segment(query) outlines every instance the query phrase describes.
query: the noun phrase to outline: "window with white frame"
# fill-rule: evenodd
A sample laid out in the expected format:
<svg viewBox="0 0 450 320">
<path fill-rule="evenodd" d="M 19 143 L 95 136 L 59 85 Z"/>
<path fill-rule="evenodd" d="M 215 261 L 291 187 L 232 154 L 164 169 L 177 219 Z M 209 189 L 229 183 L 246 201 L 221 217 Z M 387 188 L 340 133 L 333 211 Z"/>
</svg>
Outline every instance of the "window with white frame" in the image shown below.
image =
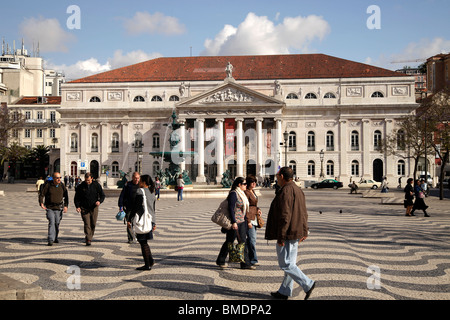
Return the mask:
<svg viewBox="0 0 450 320">
<path fill-rule="evenodd" d="M 315 133 L 313 131 L 309 131 L 307 137 L 307 150 L 310 151 L 315 151 Z"/>
<path fill-rule="evenodd" d="M 50 129 L 50 138 L 56 138 L 56 130 L 54 129 Z"/>
<path fill-rule="evenodd" d="M 111 152 L 117 152 L 121 151 L 119 149 L 120 142 L 119 141 L 119 134 L 117 133 L 113 133 L 112 136 Z"/>
<path fill-rule="evenodd" d="M 158 133 L 154 133 L 156 134 L 153 134 L 152 139 L 153 145 L 151 146 L 155 149 L 159 149 L 160 147 L 160 135 Z"/>
<path fill-rule="evenodd" d="M 328 161 L 327 162 L 326 167 L 326 171 L 328 176 L 332 176 L 336 175 L 334 173 L 334 162 L 330 160 Z"/>
<path fill-rule="evenodd" d="M 43 130 L 41 129 L 37 129 L 36 132 L 36 137 L 38 138 L 42 138 L 43 136 Z"/>
<path fill-rule="evenodd" d="M 400 176 L 405 176 L 405 161 L 403 160 L 399 160 L 397 164 L 397 174 Z"/>
<path fill-rule="evenodd" d="M 294 131 L 290 131 L 292 132 L 289 132 L 288 141 L 288 145 L 289 151 L 296 151 L 296 133 Z"/>
<path fill-rule="evenodd" d="M 97 152 L 99 151 L 98 142 L 98 135 L 97 133 L 93 133 L 91 136 L 91 152 Z"/>
<path fill-rule="evenodd" d="M 329 151 L 334 151 L 334 133 L 332 131 L 328 131 L 326 135 L 326 150 Z"/>
<path fill-rule="evenodd" d="M 31 130 L 29 129 L 25 129 L 24 134 L 26 139 L 27 138 L 31 138 Z"/>
<path fill-rule="evenodd" d="M 296 176 L 297 175 L 296 170 L 296 162 L 292 160 L 289 162 L 289 166 L 293 171 L 294 176 Z"/>
<path fill-rule="evenodd" d="M 359 151 L 359 135 L 358 131 L 354 130 L 356 131 L 352 131 L 351 136 L 351 150 L 354 151 Z"/>
<path fill-rule="evenodd" d="M 309 176 L 315 176 L 315 162 L 311 160 L 308 163 L 308 169 L 307 167 L 308 175 Z"/>
<path fill-rule="evenodd" d="M 353 160 L 351 164 L 351 172 L 352 176 L 359 176 L 359 162 L 357 160 Z"/>
<path fill-rule="evenodd" d="M 76 133 L 72 133 L 71 135 L 70 142 L 70 152 L 78 152 L 78 135 Z"/>
<path fill-rule="evenodd" d="M 381 131 L 377 130 L 376 130 L 373 137 L 374 139 L 373 144 L 374 142 L 374 148 L 377 148 L 381 146 L 381 143 L 382 135 Z"/>
<path fill-rule="evenodd" d="M 111 177 L 114 178 L 119 178 L 120 176 L 119 167 L 119 163 L 116 161 L 115 160 L 112 164 L 111 169 Z"/>
</svg>

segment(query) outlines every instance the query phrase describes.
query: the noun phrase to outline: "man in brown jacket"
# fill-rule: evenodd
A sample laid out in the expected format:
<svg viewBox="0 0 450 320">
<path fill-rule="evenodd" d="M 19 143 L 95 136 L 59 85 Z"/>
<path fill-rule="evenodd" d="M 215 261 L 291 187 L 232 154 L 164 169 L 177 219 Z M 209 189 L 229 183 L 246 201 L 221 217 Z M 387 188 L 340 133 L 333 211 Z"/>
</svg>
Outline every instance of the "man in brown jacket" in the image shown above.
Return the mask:
<svg viewBox="0 0 450 320">
<path fill-rule="evenodd" d="M 291 168 L 287 167 L 282 167 L 277 174 L 277 183 L 280 188 L 271 204 L 267 220 L 265 239 L 270 240 L 277 240 L 277 246 L 276 248 L 279 266 L 284 272 L 284 279 L 278 291 L 270 293 L 274 298 L 281 299 L 287 299 L 292 295 L 293 285 L 294 281 L 298 283 L 306 293 L 305 300 L 309 298 L 315 286 L 315 282 L 309 278 L 300 270 L 296 264 L 297 258 L 298 244 L 307 238 L 308 234 L 308 225 L 307 221 L 308 217 L 304 193 L 293 181 L 293 172 Z"/>
</svg>

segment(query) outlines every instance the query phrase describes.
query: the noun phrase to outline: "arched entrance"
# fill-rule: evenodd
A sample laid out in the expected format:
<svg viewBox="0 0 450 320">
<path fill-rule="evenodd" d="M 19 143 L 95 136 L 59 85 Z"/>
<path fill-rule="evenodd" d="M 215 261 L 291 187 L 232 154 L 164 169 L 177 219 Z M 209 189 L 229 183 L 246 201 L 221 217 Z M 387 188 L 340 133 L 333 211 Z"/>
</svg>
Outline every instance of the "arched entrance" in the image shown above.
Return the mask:
<svg viewBox="0 0 450 320">
<path fill-rule="evenodd" d="M 256 176 L 256 162 L 253 160 L 251 159 L 247 161 L 246 166 L 246 176 L 247 176 L 251 175 Z"/>
<path fill-rule="evenodd" d="M 93 178 L 94 179 L 98 179 L 99 175 L 99 164 L 96 160 L 92 160 L 90 164 L 90 172 Z"/>
<path fill-rule="evenodd" d="M 383 171 L 383 161 L 380 159 L 375 159 L 373 163 L 373 179 L 378 182 L 381 182 L 383 179 L 384 174 Z"/>
</svg>

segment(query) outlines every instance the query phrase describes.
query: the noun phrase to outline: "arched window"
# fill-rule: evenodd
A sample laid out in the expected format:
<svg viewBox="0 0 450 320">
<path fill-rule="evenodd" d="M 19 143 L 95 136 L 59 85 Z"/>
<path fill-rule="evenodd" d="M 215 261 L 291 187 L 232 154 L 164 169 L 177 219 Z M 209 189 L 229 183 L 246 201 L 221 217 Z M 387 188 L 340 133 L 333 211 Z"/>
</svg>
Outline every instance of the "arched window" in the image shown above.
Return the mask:
<svg viewBox="0 0 450 320">
<path fill-rule="evenodd" d="M 359 151 L 359 135 L 358 131 L 354 130 L 356 131 L 352 131 L 351 136 L 351 150 L 354 151 Z"/>
<path fill-rule="evenodd" d="M 326 137 L 326 150 L 329 151 L 334 151 L 334 133 L 332 131 L 328 131 Z"/>
<path fill-rule="evenodd" d="M 315 176 L 315 162 L 311 160 L 308 163 L 308 169 L 307 167 L 308 172 L 308 176 Z"/>
<path fill-rule="evenodd" d="M 119 134 L 117 133 L 113 133 L 112 136 L 112 141 L 111 148 L 112 146 L 111 152 L 117 152 L 121 151 L 119 149 L 120 143 L 119 138 Z"/>
<path fill-rule="evenodd" d="M 289 166 L 293 171 L 294 176 L 296 176 L 297 175 L 296 170 L 296 162 L 292 160 L 289 162 Z"/>
<path fill-rule="evenodd" d="M 180 101 L 180 98 L 176 95 L 172 95 L 171 97 L 170 95 L 169 101 Z"/>
<path fill-rule="evenodd" d="M 377 130 L 374 133 L 374 148 L 377 148 L 381 146 L 381 143 L 382 135 L 381 131 Z"/>
<path fill-rule="evenodd" d="M 91 98 L 89 102 L 91 102 L 96 103 L 101 102 L 100 98 L 96 96 L 95 96 Z"/>
<path fill-rule="evenodd" d="M 315 133 L 313 131 L 309 131 L 308 133 L 307 140 L 307 151 L 315 151 Z"/>
<path fill-rule="evenodd" d="M 305 97 L 305 99 L 317 99 L 317 95 L 314 93 L 307 93 Z"/>
<path fill-rule="evenodd" d="M 298 96 L 294 93 L 289 93 L 286 97 L 286 99 L 298 99 Z"/>
<path fill-rule="evenodd" d="M 136 96 L 133 101 L 134 102 L 145 102 L 145 101 L 144 97 L 140 96 Z"/>
<path fill-rule="evenodd" d="M 153 134 L 152 139 L 153 143 L 152 147 L 155 149 L 159 149 L 160 147 L 160 135 L 158 133 L 154 133 L 156 134 Z"/>
<path fill-rule="evenodd" d="M 334 93 L 329 92 L 325 94 L 324 97 L 326 99 L 335 99 L 336 97 Z"/>
<path fill-rule="evenodd" d="M 77 162 L 73 161 L 72 161 L 70 166 L 70 170 L 71 176 L 76 176 L 78 175 L 77 168 L 78 170 L 78 166 Z"/>
<path fill-rule="evenodd" d="M 76 133 L 72 133 L 71 135 L 70 142 L 70 152 L 78 152 L 78 135 Z"/>
<path fill-rule="evenodd" d="M 384 96 L 382 92 L 378 91 L 374 92 L 371 96 L 373 98 L 383 98 Z"/>
<path fill-rule="evenodd" d="M 114 178 L 119 178 L 120 176 L 119 167 L 119 163 L 116 161 L 115 160 L 112 164 L 111 169 L 111 177 Z"/>
<path fill-rule="evenodd" d="M 161 102 L 163 101 L 161 97 L 157 95 L 156 95 L 152 97 L 151 101 L 154 102 Z"/>
<path fill-rule="evenodd" d="M 400 176 L 405 176 L 405 161 L 403 160 L 399 160 L 397 164 L 397 174 Z"/>
<path fill-rule="evenodd" d="M 289 151 L 296 151 L 296 133 L 294 131 L 290 131 L 292 132 L 289 132 L 288 143 Z"/>
<path fill-rule="evenodd" d="M 328 176 L 332 176 L 333 178 L 334 174 L 334 162 L 330 160 L 328 161 L 327 162 L 326 167 L 326 171 Z"/>
<path fill-rule="evenodd" d="M 352 176 L 359 176 L 359 162 L 355 160 L 353 160 L 351 166 L 351 172 Z"/>
<path fill-rule="evenodd" d="M 98 135 L 97 133 L 93 133 L 91 136 L 91 152 L 98 152 L 99 148 L 98 147 Z"/>
</svg>

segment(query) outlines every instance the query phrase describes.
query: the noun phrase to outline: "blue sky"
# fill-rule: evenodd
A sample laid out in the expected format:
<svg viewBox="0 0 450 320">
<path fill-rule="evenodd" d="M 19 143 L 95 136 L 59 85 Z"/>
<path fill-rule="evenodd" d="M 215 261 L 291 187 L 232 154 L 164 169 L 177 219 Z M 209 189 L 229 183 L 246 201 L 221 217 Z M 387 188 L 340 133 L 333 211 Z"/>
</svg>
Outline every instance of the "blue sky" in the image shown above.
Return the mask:
<svg viewBox="0 0 450 320">
<path fill-rule="evenodd" d="M 442 52 L 450 52 L 450 0 L 369 0 L 319 0 L 313 1 L 295 0 L 241 0 L 215 1 L 193 0 L 189 1 L 169 0 L 162 1 L 140 0 L 116 1 L 82 0 L 60 1 L 62 0 L 12 2 L 5 5 L 0 22 L 0 34 L 11 47 L 16 40 L 16 47 L 20 46 L 21 39 L 25 37 L 25 46 L 31 53 L 34 42 L 39 41 L 41 56 L 45 59 L 46 67 L 64 71 L 69 80 L 162 56 L 169 57 L 211 55 L 273 54 L 282 53 L 322 53 L 342 58 L 392 69 L 408 65 L 417 65 L 421 62 L 402 62 L 394 65 L 391 61 L 407 61 L 424 58 Z M 80 15 L 70 22 L 80 22 L 80 29 L 68 29 L 67 21 L 76 16 L 66 11 L 70 5 L 78 6 Z M 370 20 L 376 12 L 366 12 L 371 5 L 376 5 L 380 10 L 379 20 Z M 368 29 L 367 20 L 379 23 L 380 29 Z"/>
</svg>

